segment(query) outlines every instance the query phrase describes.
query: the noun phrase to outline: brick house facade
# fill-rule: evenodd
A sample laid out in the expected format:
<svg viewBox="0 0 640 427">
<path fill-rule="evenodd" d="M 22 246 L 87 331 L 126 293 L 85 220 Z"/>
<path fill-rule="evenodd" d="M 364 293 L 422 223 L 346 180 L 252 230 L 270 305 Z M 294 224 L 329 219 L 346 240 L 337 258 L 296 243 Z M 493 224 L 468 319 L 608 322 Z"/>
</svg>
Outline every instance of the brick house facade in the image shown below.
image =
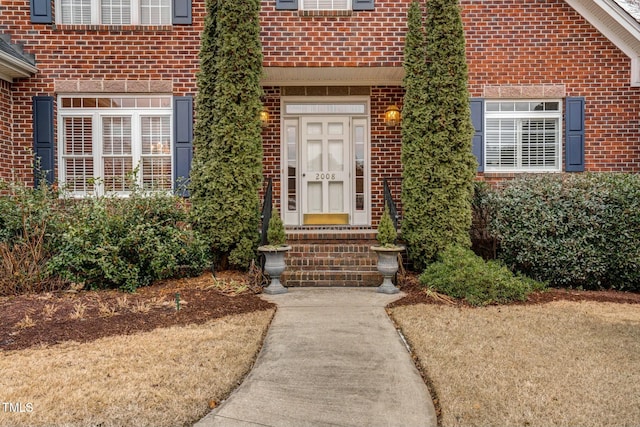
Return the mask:
<svg viewBox="0 0 640 427">
<path fill-rule="evenodd" d="M 157 188 L 172 188 L 177 177 L 189 174 L 199 41 L 205 13 L 204 0 L 133 0 L 124 3 L 102 0 L 5 0 L 0 7 L 0 32 L 36 59 L 22 59 L 22 74 L 0 74 L 0 177 L 33 183 L 32 151 L 42 158 L 42 168 L 51 171 L 47 179 L 65 182 L 72 193 L 127 192 L 123 177 L 138 165 L 141 185 Z M 402 107 L 403 46 L 409 0 L 345 0 L 346 10 L 314 10 L 314 0 L 262 0 L 261 21 L 264 62 L 264 104 L 270 117 L 263 130 L 264 177 L 273 179 L 275 202 L 290 227 L 337 222 L 363 229 L 377 224 L 383 205 L 383 179 L 387 179 L 396 200 L 400 194 L 400 126 L 386 126 L 384 112 L 391 105 Z M 614 0 L 460 0 L 465 27 L 473 119 L 477 131 L 473 146 L 480 163 L 478 178 L 494 181 L 529 172 L 602 171 L 640 172 L 640 24 Z"/>
</svg>

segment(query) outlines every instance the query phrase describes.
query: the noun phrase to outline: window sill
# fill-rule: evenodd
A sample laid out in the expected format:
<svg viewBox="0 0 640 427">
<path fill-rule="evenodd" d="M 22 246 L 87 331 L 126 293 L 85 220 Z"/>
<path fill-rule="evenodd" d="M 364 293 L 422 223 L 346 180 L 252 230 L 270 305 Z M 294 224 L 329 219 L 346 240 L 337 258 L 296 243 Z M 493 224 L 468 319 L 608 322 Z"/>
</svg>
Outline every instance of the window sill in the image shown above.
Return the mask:
<svg viewBox="0 0 640 427">
<path fill-rule="evenodd" d="M 304 17 L 347 17 L 353 15 L 353 10 L 299 10 L 297 15 Z"/>
<path fill-rule="evenodd" d="M 118 32 L 146 32 L 169 31 L 173 30 L 173 25 L 81 25 L 59 24 L 53 24 L 53 31 L 66 32 L 109 32 L 113 33 Z"/>
<path fill-rule="evenodd" d="M 529 175 L 540 174 L 557 174 L 563 172 L 560 170 L 520 170 L 518 171 L 485 171 L 482 175 L 486 178 L 513 178 L 517 176 Z"/>
</svg>

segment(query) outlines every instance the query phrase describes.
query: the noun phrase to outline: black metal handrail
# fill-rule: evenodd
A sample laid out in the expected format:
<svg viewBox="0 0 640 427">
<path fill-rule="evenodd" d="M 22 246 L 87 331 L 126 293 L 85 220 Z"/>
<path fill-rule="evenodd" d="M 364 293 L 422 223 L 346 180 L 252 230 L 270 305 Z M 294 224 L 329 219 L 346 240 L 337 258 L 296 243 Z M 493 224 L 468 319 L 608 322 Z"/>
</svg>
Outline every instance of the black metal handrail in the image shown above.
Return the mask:
<svg viewBox="0 0 640 427">
<path fill-rule="evenodd" d="M 396 231 L 398 230 L 398 222 L 400 218 L 395 202 L 391 194 L 390 187 L 389 187 L 387 178 L 383 178 L 384 194 L 384 198 L 385 206 L 387 206 L 389 210 L 390 215 Z"/>
<path fill-rule="evenodd" d="M 262 210 L 261 215 L 262 224 L 261 231 L 261 245 L 265 245 L 269 243 L 267 237 L 269 224 L 272 214 L 272 178 L 268 178 L 268 183 L 265 192 Z"/>
</svg>

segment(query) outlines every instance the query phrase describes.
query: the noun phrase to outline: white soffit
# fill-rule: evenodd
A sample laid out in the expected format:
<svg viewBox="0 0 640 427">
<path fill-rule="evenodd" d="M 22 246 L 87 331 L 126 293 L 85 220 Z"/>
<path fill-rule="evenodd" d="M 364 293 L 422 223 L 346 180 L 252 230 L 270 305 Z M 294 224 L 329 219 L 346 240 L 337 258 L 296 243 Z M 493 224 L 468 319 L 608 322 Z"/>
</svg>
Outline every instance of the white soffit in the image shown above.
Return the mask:
<svg viewBox="0 0 640 427">
<path fill-rule="evenodd" d="M 631 60 L 631 73 L 630 82 L 631 86 L 640 86 L 640 24 L 627 12 L 613 0 L 564 0 L 570 5 L 606 37 L 628 56 Z"/>
<path fill-rule="evenodd" d="M 13 56 L 0 51 L 0 78 L 11 82 L 17 78 L 27 78 L 38 71 L 36 67 L 29 64 L 14 57 Z"/>
<path fill-rule="evenodd" d="M 404 75 L 403 67 L 265 67 L 261 85 L 266 86 L 379 86 L 401 86 Z"/>
</svg>

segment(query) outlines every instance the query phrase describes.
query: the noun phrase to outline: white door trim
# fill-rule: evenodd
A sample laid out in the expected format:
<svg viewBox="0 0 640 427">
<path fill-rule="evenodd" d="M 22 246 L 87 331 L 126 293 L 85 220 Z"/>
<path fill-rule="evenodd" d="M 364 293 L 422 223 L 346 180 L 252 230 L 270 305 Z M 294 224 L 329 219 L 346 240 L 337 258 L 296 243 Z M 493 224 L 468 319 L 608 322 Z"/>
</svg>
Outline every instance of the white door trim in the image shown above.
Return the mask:
<svg viewBox="0 0 640 427">
<path fill-rule="evenodd" d="M 301 162 L 303 152 L 302 131 L 303 118 L 310 117 L 326 118 L 343 117 L 349 128 L 347 137 L 349 142 L 345 156 L 347 178 L 345 199 L 345 212 L 349 214 L 349 225 L 367 226 L 371 224 L 370 157 L 370 98 L 361 96 L 350 97 L 281 97 L 281 198 L 282 214 L 286 225 L 303 225 L 303 205 L 306 201 L 301 192 L 306 184 L 302 176 L 304 172 Z M 356 156 L 358 154 L 364 175 L 360 174 L 356 177 Z M 287 105 L 295 104 L 287 113 Z M 358 140 L 356 145 L 356 127 Z M 361 199 L 358 204 L 356 198 Z M 355 196 L 358 189 L 359 195 Z"/>
</svg>

